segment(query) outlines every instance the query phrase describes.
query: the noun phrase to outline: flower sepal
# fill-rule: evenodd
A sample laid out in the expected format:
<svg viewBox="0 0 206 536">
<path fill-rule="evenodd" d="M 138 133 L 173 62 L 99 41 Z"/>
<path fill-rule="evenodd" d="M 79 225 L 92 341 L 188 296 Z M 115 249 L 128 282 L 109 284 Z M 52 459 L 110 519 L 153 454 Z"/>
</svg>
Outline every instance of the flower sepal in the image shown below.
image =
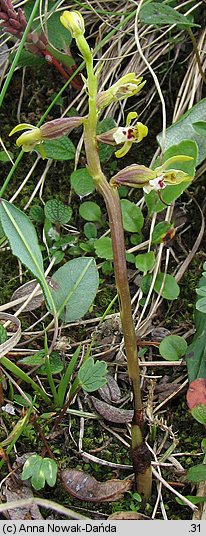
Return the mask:
<svg viewBox="0 0 206 536">
<path fill-rule="evenodd" d="M 100 110 L 105 107 L 110 105 L 111 103 L 119 101 L 123 99 L 126 99 L 135 95 L 140 92 L 147 81 L 143 81 L 143 77 L 136 78 L 135 73 L 128 73 L 122 77 L 114 84 L 106 90 L 98 93 L 97 98 L 97 108 Z"/>
</svg>

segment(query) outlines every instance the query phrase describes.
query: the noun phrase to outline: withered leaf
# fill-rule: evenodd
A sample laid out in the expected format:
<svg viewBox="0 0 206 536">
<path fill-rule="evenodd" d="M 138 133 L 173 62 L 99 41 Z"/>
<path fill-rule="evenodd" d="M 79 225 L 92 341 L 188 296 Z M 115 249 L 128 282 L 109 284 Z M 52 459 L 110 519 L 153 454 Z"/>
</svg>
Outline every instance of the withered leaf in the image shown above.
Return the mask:
<svg viewBox="0 0 206 536">
<path fill-rule="evenodd" d="M 117 403 L 121 401 L 121 392 L 119 387 L 116 381 L 112 376 L 108 375 L 106 377 L 107 379 L 107 383 L 98 389 L 98 392 L 105 402 L 110 403 Z"/>
<path fill-rule="evenodd" d="M 108 517 L 109 521 L 110 519 L 117 520 L 152 520 L 152 519 L 139 512 L 127 511 L 119 511 L 121 512 L 116 512 L 112 514 Z"/>
<path fill-rule="evenodd" d="M 21 304 L 25 302 L 34 289 L 38 284 L 37 280 L 34 279 L 22 285 L 15 290 L 11 298 L 11 301 L 17 300 L 22 298 L 21 302 L 18 304 L 13 306 L 13 310 L 17 310 Z M 44 302 L 44 296 L 40 287 L 40 285 L 38 289 L 35 294 L 35 295 L 24 308 L 24 311 L 32 311 L 36 309 L 41 306 Z"/>
<path fill-rule="evenodd" d="M 18 501 L 22 499 L 31 499 L 33 496 L 33 492 L 28 482 L 27 485 L 24 484 L 18 479 L 15 486 L 14 481 L 11 476 L 6 480 L 6 485 L 4 491 L 4 495 L 6 499 L 8 506 L 8 510 L 6 511 L 6 515 L 7 519 L 16 520 L 41 520 L 45 518 L 43 518 L 37 505 L 35 504 L 30 505 L 22 507 L 18 507 Z M 16 508 L 9 508 L 9 503 L 16 501 L 17 505 Z"/>
<path fill-rule="evenodd" d="M 66 469 L 61 471 L 60 475 L 61 481 L 64 487 L 68 493 L 76 498 L 84 501 L 97 502 L 103 502 L 116 501 L 122 498 L 124 493 L 130 489 L 132 485 L 132 481 L 128 479 L 126 480 L 113 479 L 105 482 L 100 482 L 90 475 L 82 471 L 77 470 L 73 469 Z"/>
<path fill-rule="evenodd" d="M 206 378 L 197 378 L 197 379 L 191 382 L 189 388 L 187 392 L 187 401 L 189 409 L 191 409 L 195 407 L 199 404 L 205 405 L 206 407 Z"/>
<path fill-rule="evenodd" d="M 95 397 L 91 396 L 91 399 L 94 406 L 96 410 L 99 414 L 102 417 L 106 420 L 117 423 L 124 423 L 131 422 L 133 417 L 133 410 L 128 410 L 117 408 L 114 407 L 106 403 L 101 401 Z"/>
</svg>

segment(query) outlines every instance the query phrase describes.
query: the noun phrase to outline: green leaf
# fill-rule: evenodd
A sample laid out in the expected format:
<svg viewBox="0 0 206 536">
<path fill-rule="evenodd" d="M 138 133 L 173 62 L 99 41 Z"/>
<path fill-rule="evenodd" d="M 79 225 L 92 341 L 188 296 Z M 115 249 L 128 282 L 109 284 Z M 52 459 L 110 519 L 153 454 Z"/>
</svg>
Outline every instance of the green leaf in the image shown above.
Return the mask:
<svg viewBox="0 0 206 536">
<path fill-rule="evenodd" d="M 0 322 L 0 344 L 3 344 L 8 338 L 7 331 Z"/>
<path fill-rule="evenodd" d="M 206 141 L 205 137 L 198 135 L 193 128 L 193 124 L 199 121 L 206 121 L 206 98 L 204 98 L 195 105 L 188 111 L 176 122 L 166 129 L 166 149 L 178 143 L 183 140 L 188 141 L 192 141 L 196 143 L 198 147 L 198 155 L 197 166 L 205 159 L 206 155 Z M 160 133 L 157 137 L 158 142 L 161 147 L 162 144 L 162 134 Z"/>
<path fill-rule="evenodd" d="M 28 365 L 34 367 L 39 366 L 38 370 L 38 374 L 45 375 L 47 375 L 47 370 L 45 364 L 44 365 L 45 359 L 45 354 L 44 350 L 40 350 L 37 354 L 23 358 L 17 362 L 20 364 Z M 54 374 L 59 374 L 64 369 L 63 365 L 59 352 L 55 351 L 53 351 L 50 355 L 49 360 L 50 358 L 50 363 L 51 373 Z"/>
<path fill-rule="evenodd" d="M 21 52 L 18 62 L 18 66 L 21 67 L 38 68 L 45 64 L 45 60 L 43 57 L 37 56 L 28 51 L 24 49 Z M 12 62 L 15 56 L 15 55 L 13 52 L 10 56 L 10 61 Z"/>
<path fill-rule="evenodd" d="M 89 222 L 84 225 L 84 233 L 87 239 L 95 239 L 97 236 L 97 228 L 95 224 L 91 222 Z"/>
<path fill-rule="evenodd" d="M 103 237 L 94 241 L 96 242 L 94 242 L 95 251 L 98 257 L 103 258 L 107 260 L 113 260 L 112 241 L 110 237 Z"/>
<path fill-rule="evenodd" d="M 195 329 L 196 329 L 195 334 L 191 343 L 188 347 L 186 358 L 187 368 L 188 372 L 189 382 L 190 383 L 198 378 L 206 378 L 206 348 L 205 344 L 206 336 L 206 317 L 205 313 L 195 309 L 194 315 Z M 205 278 L 201 276 L 199 283 L 199 288 L 205 287 Z"/>
<path fill-rule="evenodd" d="M 84 220 L 96 222 L 101 222 L 101 210 L 97 203 L 90 201 L 88 201 L 81 204 L 79 210 L 80 215 Z"/>
<path fill-rule="evenodd" d="M 5 151 L 0 151 L 0 162 L 7 162 L 11 161 L 9 159 L 9 157 Z M 14 154 L 9 151 L 9 154 L 11 158 L 13 158 Z"/>
<path fill-rule="evenodd" d="M 188 480 L 195 483 L 199 483 L 202 481 L 206 480 L 206 464 L 198 464 L 198 465 L 191 467 L 188 471 L 186 476 Z"/>
<path fill-rule="evenodd" d="M 46 157 L 55 160 L 63 161 L 66 160 L 73 160 L 75 157 L 75 152 L 76 150 L 74 145 L 70 139 L 66 136 L 63 136 L 62 138 L 44 142 L 44 146 L 46 154 Z M 38 145 L 34 147 L 38 152 Z"/>
<path fill-rule="evenodd" d="M 142 278 L 140 283 L 140 287 L 142 291 L 144 294 L 148 294 L 148 293 L 150 289 L 152 280 L 152 275 L 150 274 L 148 274 L 143 277 Z"/>
<path fill-rule="evenodd" d="M 196 309 L 201 312 L 205 314 L 206 312 L 206 295 L 205 297 L 198 299 L 196 303 Z M 204 294 L 206 291 L 206 287 L 204 287 Z M 202 291 L 203 293 L 203 290 Z"/>
<path fill-rule="evenodd" d="M 54 223 L 58 223 L 62 225 L 66 224 L 70 220 L 72 215 L 72 211 L 71 207 L 65 205 L 59 199 L 55 198 L 48 201 L 47 201 L 44 208 L 45 216 L 50 222 Z"/>
<path fill-rule="evenodd" d="M 88 195 L 94 191 L 95 189 L 94 183 L 92 178 L 86 168 L 82 168 L 82 169 L 75 170 L 71 175 L 71 185 L 77 195 L 81 196 L 79 197 L 81 198 Z"/>
<path fill-rule="evenodd" d="M 167 25 L 171 25 L 175 24 L 181 28 L 200 27 L 200 25 L 194 23 L 187 17 L 175 10 L 171 7 L 162 3 L 160 4 L 156 2 L 152 2 L 145 5 L 141 8 L 139 15 L 140 21 L 145 24 L 158 26 Z"/>
<path fill-rule="evenodd" d="M 201 136 L 206 136 L 206 121 L 197 121 L 199 122 L 192 123 L 192 126 L 196 133 Z"/>
<path fill-rule="evenodd" d="M 58 314 L 64 322 L 71 322 L 80 319 L 85 315 L 95 298 L 98 287 L 98 273 L 94 259 L 89 257 L 77 258 L 68 262 L 58 269 L 53 275 L 51 281 L 51 291 Z"/>
<path fill-rule="evenodd" d="M 136 233 L 140 232 L 143 226 L 144 220 L 142 213 L 139 207 L 138 207 L 132 202 L 126 199 L 122 199 L 121 201 L 121 205 L 123 222 L 124 229 L 127 231 Z"/>
<path fill-rule="evenodd" d="M 174 361 L 178 360 L 185 355 L 187 348 L 187 344 L 184 338 L 180 336 L 174 335 L 169 335 L 164 338 L 161 342 L 159 347 L 160 355 L 165 359 L 169 361 Z"/>
<path fill-rule="evenodd" d="M 49 458 L 43 458 L 35 453 L 27 459 L 23 467 L 22 476 L 21 475 L 22 480 L 27 480 L 31 477 L 31 482 L 34 489 L 39 490 L 44 487 L 46 481 L 51 488 L 55 485 L 57 476 L 57 465 L 55 461 Z"/>
<path fill-rule="evenodd" d="M 143 272 L 145 272 L 149 271 L 153 268 L 155 261 L 155 255 L 153 251 L 151 251 L 146 253 L 137 255 L 135 258 L 135 264 L 136 268 Z"/>
<path fill-rule="evenodd" d="M 43 224 L 44 222 L 44 209 L 40 206 L 36 204 L 32 206 L 31 207 L 29 213 L 29 217 L 35 222 L 38 224 Z"/>
<path fill-rule="evenodd" d="M 12 204 L 5 200 L 1 199 L 0 204 L 0 218 L 4 232 L 10 243 L 13 254 L 17 256 L 20 260 L 33 274 L 40 284 L 48 304 L 49 308 L 53 309 L 51 298 L 47 283 L 44 275 L 43 260 L 36 233 L 34 226 L 26 215 Z"/>
<path fill-rule="evenodd" d="M 196 505 L 196 504 L 200 504 L 206 502 L 206 497 L 198 496 L 186 495 L 185 498 L 189 500 L 191 502 Z M 178 497 L 176 497 L 176 499 L 177 503 L 182 505 L 183 506 L 187 506 L 183 500 L 182 500 Z"/>
<path fill-rule="evenodd" d="M 56 48 L 62 50 L 66 50 L 70 46 L 72 39 L 71 33 L 61 24 L 60 19 L 60 15 L 59 11 L 56 11 L 52 13 L 52 14 L 47 20 L 48 35 L 50 44 L 51 44 Z"/>
<path fill-rule="evenodd" d="M 95 391 L 107 383 L 106 375 L 107 373 L 107 364 L 103 361 L 98 361 L 98 359 L 95 363 L 93 357 L 89 357 L 81 367 L 78 373 L 78 379 L 81 386 L 86 392 L 91 392 Z"/>
<path fill-rule="evenodd" d="M 170 230 L 174 229 L 173 225 L 170 223 L 166 221 L 162 221 L 164 222 L 159 222 L 154 228 L 152 235 L 152 243 L 154 244 L 158 244 L 163 242 L 169 230 Z"/>
<path fill-rule="evenodd" d="M 200 423 L 204 425 L 206 425 L 206 405 L 204 404 L 197 404 L 196 406 L 191 409 L 191 413 L 193 417 L 194 418 Z"/>
<path fill-rule="evenodd" d="M 161 291 L 161 289 L 164 277 L 164 273 L 159 273 L 157 276 L 154 287 L 154 290 L 164 298 L 168 300 L 176 300 L 179 295 L 180 289 L 175 279 L 176 278 L 169 274 L 166 274 L 163 287 Z"/>
</svg>

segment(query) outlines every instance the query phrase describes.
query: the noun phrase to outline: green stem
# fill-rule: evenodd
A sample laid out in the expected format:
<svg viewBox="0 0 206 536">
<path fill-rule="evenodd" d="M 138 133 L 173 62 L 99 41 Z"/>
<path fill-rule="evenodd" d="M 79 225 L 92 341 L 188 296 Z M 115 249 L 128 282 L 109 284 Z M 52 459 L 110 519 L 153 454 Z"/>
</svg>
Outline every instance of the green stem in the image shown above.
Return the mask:
<svg viewBox="0 0 206 536">
<path fill-rule="evenodd" d="M 108 214 L 111 234 L 113 253 L 114 270 L 120 309 L 120 314 L 123 332 L 129 377 L 132 385 L 134 410 L 134 414 L 132 426 L 132 459 L 134 468 L 137 491 L 142 495 L 143 499 L 149 498 L 151 491 L 151 463 L 150 454 L 144 442 L 143 417 L 140 383 L 140 375 L 135 328 L 132 315 L 131 300 L 129 287 L 125 253 L 125 244 L 120 201 L 117 190 L 109 185 L 102 171 L 99 158 L 96 134 L 97 120 L 98 118 L 96 105 L 97 89 L 97 76 L 94 75 L 91 51 L 88 55 L 88 46 L 85 38 L 81 35 L 81 45 L 77 37 L 77 44 L 86 62 L 88 80 L 89 108 L 88 116 L 84 123 L 84 141 L 88 167 L 90 173 L 97 189 L 104 199 Z"/>
</svg>

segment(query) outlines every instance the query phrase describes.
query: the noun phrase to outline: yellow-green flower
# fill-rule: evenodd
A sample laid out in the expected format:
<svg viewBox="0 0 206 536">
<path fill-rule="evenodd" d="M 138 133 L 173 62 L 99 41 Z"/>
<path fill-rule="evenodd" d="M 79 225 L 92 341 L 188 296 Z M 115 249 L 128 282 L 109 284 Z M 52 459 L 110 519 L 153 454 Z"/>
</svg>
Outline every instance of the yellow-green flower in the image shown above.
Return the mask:
<svg viewBox="0 0 206 536">
<path fill-rule="evenodd" d="M 9 136 L 26 129 L 26 131 L 17 138 L 16 145 L 22 148 L 25 152 L 29 152 L 33 150 L 36 145 L 38 145 L 40 154 L 43 159 L 47 157 L 43 146 L 43 142 L 47 140 L 52 140 L 57 139 L 61 137 L 70 133 L 72 129 L 79 127 L 84 121 L 85 117 L 67 117 L 65 118 L 59 118 L 45 123 L 40 127 L 36 127 L 30 124 L 24 123 L 18 125 L 10 132 Z"/>
<path fill-rule="evenodd" d="M 97 109 L 101 109 L 109 105 L 113 102 L 119 101 L 135 95 L 140 92 L 144 85 L 145 85 L 146 81 L 142 81 L 143 77 L 136 78 L 135 73 L 129 73 L 121 77 L 118 81 L 105 91 L 98 93 L 97 98 Z"/>
<path fill-rule="evenodd" d="M 9 135 L 10 136 L 16 133 L 17 132 L 27 129 L 24 133 L 20 135 L 18 139 L 16 140 L 16 144 L 18 147 L 22 147 L 22 149 L 26 152 L 31 152 L 38 143 L 39 147 L 39 151 L 43 159 L 47 156 L 46 155 L 42 144 L 42 136 L 40 128 L 34 126 L 30 124 L 24 123 L 22 123 L 13 128 Z"/>
<path fill-rule="evenodd" d="M 78 11 L 64 11 L 62 15 L 60 16 L 60 20 L 63 26 L 68 30 L 69 30 L 73 37 L 75 38 L 79 36 L 84 34 L 85 30 L 84 20 L 80 12 Z"/>
<path fill-rule="evenodd" d="M 168 185 L 176 185 L 184 182 L 191 181 L 193 177 L 181 170 L 170 168 L 171 164 L 193 160 L 192 157 L 185 155 L 177 155 L 168 159 L 163 165 L 158 167 L 153 170 L 143 165 L 134 164 L 123 169 L 113 176 L 110 182 L 111 186 L 118 187 L 122 185 L 139 188 L 143 188 L 145 193 L 149 193 L 153 190 L 158 192 L 163 189 Z"/>
<path fill-rule="evenodd" d="M 148 135 L 148 130 L 147 126 L 138 121 L 133 127 L 131 124 L 132 119 L 139 117 L 136 112 L 130 112 L 127 117 L 126 123 L 126 127 L 117 127 L 112 129 L 97 136 L 98 141 L 108 144 L 112 145 L 116 145 L 123 144 L 122 148 L 115 152 L 115 157 L 119 158 L 123 157 L 130 149 L 133 143 L 137 143 L 141 142 L 144 137 Z"/>
</svg>

